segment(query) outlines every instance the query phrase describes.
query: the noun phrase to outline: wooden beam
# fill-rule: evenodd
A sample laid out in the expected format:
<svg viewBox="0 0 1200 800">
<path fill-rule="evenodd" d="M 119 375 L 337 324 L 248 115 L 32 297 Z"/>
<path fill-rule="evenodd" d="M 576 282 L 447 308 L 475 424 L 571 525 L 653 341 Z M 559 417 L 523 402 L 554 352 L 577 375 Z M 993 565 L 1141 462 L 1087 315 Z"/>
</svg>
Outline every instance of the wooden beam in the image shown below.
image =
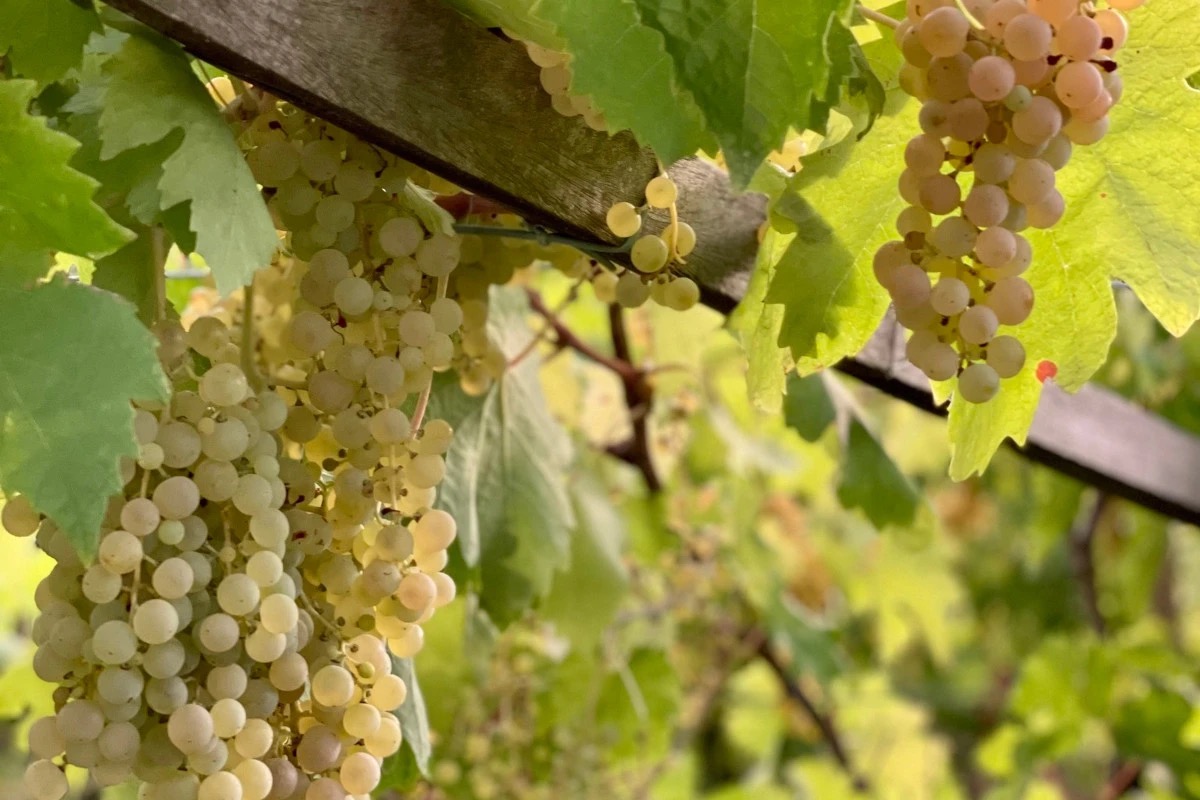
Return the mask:
<svg viewBox="0 0 1200 800">
<path fill-rule="evenodd" d="M 608 136 L 553 111 L 521 46 L 480 28 L 433 0 L 111 0 L 110 4 L 184 44 L 192 52 L 471 190 L 511 206 L 531 221 L 575 237 L 610 243 L 604 213 L 617 200 L 641 201 L 644 184 L 658 169 L 655 158 L 627 133 Z M 1101 388 L 1088 387 L 1073 397 L 1049 385 L 1022 453 L 1031 459 L 1149 508 L 1200 524 L 1200 440 Z M 699 243 L 688 264 L 708 305 L 727 312 L 741 299 L 754 264 L 758 229 L 766 214 L 764 197 L 735 194 L 723 172 L 697 159 L 686 159 L 670 169 L 681 186 L 681 214 L 698 230 Z M 862 354 L 839 365 L 841 370 L 921 408 L 936 412 L 925 378 L 904 361 L 895 324 L 885 324 Z"/>
<path fill-rule="evenodd" d="M 1017 448 L 1026 457 L 1101 489 L 1170 516 L 1193 523 L 1200 523 L 1200 439 L 1105 389 L 1089 384 L 1075 394 L 1069 394 L 1050 382 L 1045 387 L 1025 446 Z M 904 359 L 904 332 L 890 313 L 860 356 L 838 364 L 838 369 L 930 413 L 945 414 L 944 407 L 935 406 L 926 377 Z"/>
<path fill-rule="evenodd" d="M 530 221 L 574 238 L 616 243 L 605 224 L 606 211 L 619 200 L 642 204 L 645 184 L 659 171 L 658 160 L 627 131 L 611 136 L 555 112 L 522 45 L 482 29 L 437 0 L 115 0 L 110 4 L 184 44 L 191 52 L 468 189 L 513 208 Z M 753 269 L 760 225 L 765 221 L 766 197 L 733 192 L 726 173 L 694 157 L 672 166 L 670 173 L 680 187 L 679 212 L 698 231 L 697 249 L 688 257 L 687 271 L 697 280 L 706 303 L 727 313 L 740 299 Z M 662 228 L 664 215 L 651 215 L 647 230 Z"/>
</svg>

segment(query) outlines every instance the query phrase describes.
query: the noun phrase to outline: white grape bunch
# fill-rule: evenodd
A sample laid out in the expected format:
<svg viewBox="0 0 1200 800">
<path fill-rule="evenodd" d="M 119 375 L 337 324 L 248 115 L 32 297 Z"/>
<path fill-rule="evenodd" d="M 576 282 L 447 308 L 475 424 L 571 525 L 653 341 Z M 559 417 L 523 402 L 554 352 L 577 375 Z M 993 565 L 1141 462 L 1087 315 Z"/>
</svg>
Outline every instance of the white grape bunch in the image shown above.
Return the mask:
<svg viewBox="0 0 1200 800">
<path fill-rule="evenodd" d="M 630 250 L 631 268 L 607 268 L 588 256 L 564 263 L 558 259 L 549 259 L 570 276 L 590 279 L 597 298 L 606 303 L 615 303 L 625 308 L 638 308 L 651 299 L 660 305 L 677 310 L 687 310 L 699 303 L 700 289 L 691 278 L 678 274 L 675 265 L 681 265 L 696 246 L 696 231 L 687 223 L 677 219 L 676 204 L 678 188 L 671 178 L 664 174 L 652 178 L 645 187 L 645 207 L 671 211 L 671 222 L 656 234 L 642 233 L 643 217 L 638 207 L 627 201 L 615 202 L 606 213 L 606 225 L 613 234 L 625 240 L 638 235 Z M 565 117 L 579 117 L 593 130 L 610 132 L 606 119 L 590 97 L 571 93 L 573 77 L 570 54 L 527 41 L 522 41 L 530 60 L 540 68 L 539 80 L 555 111 Z M 796 161 L 783 161 L 794 171 L 798 166 L 797 144 L 803 141 L 797 138 L 788 143 L 781 158 L 793 157 Z M 511 38 L 520 39 L 514 34 L 506 31 Z"/>
<path fill-rule="evenodd" d="M 953 0 L 907 0 L 907 16 L 894 34 L 906 61 L 900 73 L 901 88 L 921 101 L 920 132 L 907 143 L 898 191 L 908 204 L 895 221 L 900 238 L 880 246 L 874 257 L 874 274 L 891 295 L 899 322 L 913 332 L 907 343 L 907 358 L 933 380 L 958 379 L 958 391 L 967 402 L 984 403 L 996 396 L 1003 380 L 1016 376 L 1025 367 L 1025 348 L 1007 329 L 1025 322 L 1033 309 L 1034 289 L 1022 276 L 1033 262 L 1033 250 L 1021 231 L 1054 227 L 1065 211 L 1064 198 L 1056 187 L 1056 172 L 1068 164 L 1073 147 L 1095 144 L 1108 132 L 1108 112 L 1122 95 L 1122 80 L 1114 56 L 1127 40 L 1128 26 L 1122 11 L 1139 6 L 1143 0 L 1116 0 L 1103 9 L 1073 0 L 968 0 L 963 11 Z"/>
<path fill-rule="evenodd" d="M 125 464 L 126 491 L 109 505 L 94 566 L 84 565 L 62 533 L 18 496 L 5 505 L 3 524 L 12 534 L 32 536 L 59 563 L 38 589 L 35 672 L 55 686 L 56 715 L 34 723 L 25 783 L 36 800 L 59 800 L 68 792 L 64 766 L 84 767 L 102 787 L 137 778 L 144 800 L 335 800 L 367 796 L 380 782 L 382 760 L 398 751 L 403 737 L 396 712 L 408 694 L 403 680 L 391 674 L 392 656 L 409 657 L 423 645 L 421 623 L 456 596 L 454 582 L 441 571 L 457 531 L 452 516 L 433 507 L 452 436 L 450 425 L 397 407 L 409 394 L 427 401 L 433 370 L 458 369 L 465 383 L 479 384 L 504 366 L 486 335 L 486 269 L 459 270 L 459 236 L 430 235 L 398 199 L 412 167 L 374 162 L 378 152 L 354 138 L 271 101 L 242 133 L 249 161 L 288 237 L 280 263 L 260 273 L 255 307 L 233 297 L 182 329 L 163 326 L 161 352 L 174 389 L 169 405 L 136 408 L 137 461 Z M 244 326 L 265 315 L 256 352 L 243 352 Z M 256 389 L 259 356 L 267 385 Z"/>
<path fill-rule="evenodd" d="M 614 235 L 627 239 L 634 237 L 629 253 L 632 268 L 605 269 L 596 265 L 591 275 L 594 290 L 600 300 L 627 308 L 638 308 L 650 299 L 663 306 L 681 311 L 687 310 L 696 305 L 700 297 L 699 286 L 690 278 L 679 274 L 678 269 L 696 247 L 697 235 L 692 226 L 678 218 L 677 203 L 679 191 L 675 182 L 665 173 L 650 179 L 645 188 L 645 205 L 650 208 L 669 211 L 670 221 L 658 234 L 642 233 L 643 213 L 630 202 L 621 201 L 612 205 L 606 215 L 606 225 Z"/>
<path fill-rule="evenodd" d="M 55 685 L 56 714 L 33 722 L 28 745 L 35 759 L 26 771 L 25 784 L 37 800 L 60 800 L 68 791 L 63 765 L 85 768 L 100 787 L 139 779 L 146 800 L 316 800 L 369 792 L 378 784 L 382 759 L 398 750 L 402 736 L 395 712 L 407 693 L 377 635 L 343 636 L 319 613 L 323 592 L 305 577 L 338 546 L 320 513 L 319 467 L 291 453 L 281 433 L 289 415 L 286 400 L 270 389 L 255 391 L 242 367 L 236 335 L 217 318 L 209 316 L 163 340 L 175 391 L 167 405 L 137 407 L 134 428 L 140 451 L 136 462 L 125 463 L 126 490 L 109 504 L 94 565 L 84 565 L 63 533 L 50 520 L 39 520 L 20 497 L 10 500 L 3 523 L 15 535 L 31 535 L 58 563 L 37 589 L 38 617 L 33 627 L 35 674 Z M 345 699 L 315 693 L 317 677 L 332 670 L 344 671 L 353 686 Z M 197 375 L 198 358 L 212 365 Z"/>
</svg>

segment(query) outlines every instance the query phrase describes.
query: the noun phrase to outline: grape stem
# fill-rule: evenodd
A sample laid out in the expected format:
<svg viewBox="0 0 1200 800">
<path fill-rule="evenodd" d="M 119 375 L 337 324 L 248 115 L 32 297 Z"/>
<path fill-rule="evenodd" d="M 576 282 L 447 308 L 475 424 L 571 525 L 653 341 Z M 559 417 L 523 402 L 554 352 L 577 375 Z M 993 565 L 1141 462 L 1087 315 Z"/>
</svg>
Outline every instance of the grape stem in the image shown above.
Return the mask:
<svg viewBox="0 0 1200 800">
<path fill-rule="evenodd" d="M 760 658 L 776 676 L 790 699 L 799 704 L 813 721 L 828 745 L 835 760 L 850 779 L 857 792 L 869 792 L 869 782 L 855 768 L 832 717 L 820 711 L 798 682 L 794 680 L 790 671 L 772 645 L 768 636 L 763 632 L 758 653 Z"/>
<path fill-rule="evenodd" d="M 1086 509 L 1081 508 L 1081 517 L 1071 529 L 1068 538 L 1070 548 L 1071 564 L 1075 579 L 1079 586 L 1089 624 L 1095 633 L 1102 638 L 1107 635 L 1108 627 L 1100 606 L 1096 583 L 1096 571 L 1093 555 L 1093 544 L 1098 531 L 1112 505 L 1112 496 L 1102 492 L 1091 502 L 1091 507 Z"/>
<path fill-rule="evenodd" d="M 633 364 L 601 353 L 589 344 L 582 340 L 562 322 L 554 311 L 549 308 L 539 293 L 531 289 L 526 289 L 531 309 L 547 322 L 548 332 L 554 333 L 554 343 L 558 348 L 573 350 L 581 356 L 609 370 L 619 377 L 623 382 L 637 379 L 639 371 Z"/>
<path fill-rule="evenodd" d="M 433 383 L 432 370 L 430 376 L 419 397 L 411 421 L 411 429 L 414 434 L 420 430 L 429 404 Z M 436 295 L 437 299 L 446 298 L 449 275 L 443 275 L 438 278 L 437 291 Z"/>
<path fill-rule="evenodd" d="M 856 7 L 861 16 L 867 19 L 888 27 L 894 29 L 899 27 L 900 21 L 873 9 L 869 8 L 859 3 Z"/>
<path fill-rule="evenodd" d="M 511 370 L 517 366 L 536 350 L 539 344 L 548 340 L 549 335 L 554 331 L 553 326 L 547 321 L 543 326 L 541 330 L 536 333 L 522 350 L 507 363 L 506 368 Z M 587 279 L 585 274 L 574 283 L 566 296 L 551 313 L 556 317 L 562 313 L 566 308 L 578 298 L 579 289 Z"/>
<path fill-rule="evenodd" d="M 330 630 L 338 641 L 344 643 L 345 641 L 340 630 L 334 624 L 321 614 L 312 604 L 305 592 L 299 592 L 297 596 L 310 614 L 310 616 L 321 623 Z"/>
<path fill-rule="evenodd" d="M 571 349 L 581 356 L 613 372 L 621 381 L 633 435 L 626 440 L 606 447 L 608 453 L 640 471 L 649 493 L 656 494 L 662 491 L 663 485 L 650 455 L 647 413 L 652 406 L 653 390 L 646 370 L 633 363 L 621 307 L 615 304 L 608 307 L 614 356 L 605 355 L 581 339 L 563 323 L 555 313 L 547 307 L 542 296 L 532 289 L 526 289 L 531 310 L 546 320 L 550 331 L 554 333 L 556 346 L 562 349 Z"/>
<path fill-rule="evenodd" d="M 675 262 L 681 264 L 686 264 L 684 260 L 679 254 L 678 249 L 679 227 L 679 218 L 677 202 L 672 200 L 668 210 L 669 214 L 671 232 L 668 243 L 670 255 L 668 260 L 668 264 Z M 661 161 L 658 163 L 661 176 L 667 176 L 667 172 Z"/>
<path fill-rule="evenodd" d="M 982 30 L 985 28 L 984 24 L 977 19 L 966 6 L 963 0 L 955 0 L 957 6 L 972 27 L 977 30 Z"/>
<path fill-rule="evenodd" d="M 264 386 L 263 378 L 258 370 L 255 358 L 255 348 L 253 322 L 253 309 L 255 297 L 255 287 L 253 275 L 249 282 L 243 289 L 243 314 L 240 347 L 241 364 L 242 370 L 252 388 L 257 391 L 261 390 Z"/>
<path fill-rule="evenodd" d="M 600 253 L 618 254 L 628 252 L 632 246 L 632 238 L 619 245 L 604 245 L 551 233 L 545 229 L 537 226 L 530 228 L 511 228 L 503 226 L 481 225 L 457 223 L 453 227 L 456 232 L 465 235 L 485 235 L 532 240 L 543 246 L 554 244 L 560 244 L 572 247 L 587 254 Z"/>
<path fill-rule="evenodd" d="M 663 485 L 655 467 L 649 444 L 648 412 L 652 408 L 653 388 L 644 370 L 632 366 L 633 377 L 623 379 L 624 395 L 633 433 L 629 439 L 608 448 L 610 454 L 625 461 L 639 470 L 649 493 L 653 495 L 661 493 Z M 623 308 L 616 304 L 609 304 L 609 317 L 614 354 L 619 361 L 632 365 L 632 357 L 625 325 Z"/>
<path fill-rule="evenodd" d="M 396 508 L 398 504 L 398 494 L 396 482 L 397 476 L 395 446 L 393 442 L 388 444 L 388 459 L 390 470 L 389 482 L 390 502 L 392 508 Z M 386 340 L 379 315 L 375 315 L 373 321 L 376 340 L 376 349 L 379 354 L 385 351 Z M 379 393 L 384 409 L 390 411 L 390 403 L 386 394 Z M 372 396 L 377 395 L 372 390 Z"/>
</svg>

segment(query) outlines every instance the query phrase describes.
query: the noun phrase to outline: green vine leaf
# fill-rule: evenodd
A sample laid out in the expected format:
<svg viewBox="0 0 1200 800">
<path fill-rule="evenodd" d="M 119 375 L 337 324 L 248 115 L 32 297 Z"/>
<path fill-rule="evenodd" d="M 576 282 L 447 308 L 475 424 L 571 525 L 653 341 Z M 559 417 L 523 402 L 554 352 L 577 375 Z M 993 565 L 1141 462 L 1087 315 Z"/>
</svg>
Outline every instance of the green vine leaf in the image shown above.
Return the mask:
<svg viewBox="0 0 1200 800">
<path fill-rule="evenodd" d="M 730 315 L 728 321 L 729 328 L 738 336 L 748 360 L 746 377 L 748 393 L 752 403 L 765 413 L 777 413 L 784 403 L 785 380 L 794 363 L 791 351 L 778 345 L 785 309 L 782 305 L 765 303 L 765 299 L 777 265 L 795 237 L 795 233 L 786 233 L 773 223 L 767 230 L 756 256 L 756 267 L 743 299 Z"/>
<path fill-rule="evenodd" d="M 142 322 L 149 325 L 153 322 L 157 309 L 158 300 L 155 273 L 159 268 L 156 262 L 153 239 L 156 233 L 144 228 L 138 238 L 118 251 L 95 262 L 95 269 L 91 282 L 93 286 L 118 294 L 133 303 Z"/>
<path fill-rule="evenodd" d="M 770 151 L 781 144 L 789 127 L 822 129 L 829 106 L 837 101 L 842 79 L 853 73 L 853 40 L 845 24 L 852 5 L 844 0 L 814 0 L 800 4 L 784 0 L 635 0 L 642 22 L 662 35 L 667 53 L 675 63 L 679 84 L 695 98 L 709 130 L 717 137 L 735 183 L 744 187 Z"/>
<path fill-rule="evenodd" d="M 892 220 L 904 205 L 895 188 L 896 163 L 902 163 L 901 150 L 909 132 L 917 127 L 912 107 L 899 114 L 877 118 L 871 135 L 860 144 L 852 136 L 809 157 L 780 204 L 787 202 L 786 213 L 797 233 L 776 264 L 765 302 L 784 306 L 778 345 L 790 347 L 801 375 L 814 373 L 860 351 L 874 333 L 888 306 L 888 297 L 876 282 L 871 265 L 876 248 L 893 236 Z"/>
<path fill-rule="evenodd" d="M 99 19 L 90 2 L 73 2 L 69 0 L 0 0 L 0 20 L 4 21 L 0 29 L 0 55 L 8 49 L 8 56 L 17 75 L 34 80 L 41 84 L 57 81 L 81 63 L 84 47 L 92 34 L 101 30 Z"/>
<path fill-rule="evenodd" d="M 270 262 L 278 243 L 276 231 L 257 187 L 227 125 L 191 69 L 185 53 L 168 40 L 132 35 L 108 63 L 109 82 L 105 105 L 100 118 L 103 160 L 132 149 L 158 142 L 178 131 L 183 133 L 179 145 L 163 164 L 158 184 L 160 209 L 165 211 L 183 203 L 190 203 L 190 229 L 196 234 L 196 250 L 211 268 L 219 291 L 224 295 L 248 283 L 254 272 Z"/>
<path fill-rule="evenodd" d="M 787 379 L 787 394 L 783 405 L 784 417 L 788 426 L 794 430 L 805 440 L 811 443 L 818 441 L 836 417 L 837 409 L 821 375 L 800 376 L 792 373 Z"/>
<path fill-rule="evenodd" d="M 881 530 L 889 525 L 906 526 L 914 521 L 921 502 L 920 492 L 910 479 L 901 472 L 875 437 L 857 417 L 849 419 L 849 429 L 845 437 L 842 469 L 838 480 L 837 497 L 844 507 L 861 509 L 876 528 Z"/>
<path fill-rule="evenodd" d="M 411 788 L 419 778 L 428 776 L 432 747 L 427 707 L 418 681 L 414 663 L 411 658 L 401 659 L 392 657 L 392 673 L 403 679 L 408 689 L 405 701 L 396 712 L 400 724 L 403 741 L 402 750 L 385 761 L 379 790 Z"/>
<path fill-rule="evenodd" d="M 51 251 L 59 250 L 90 257 L 99 256 L 121 247 L 129 238 L 129 233 L 114 222 L 92 199 L 98 183 L 67 165 L 80 144 L 66 134 L 50 129 L 43 118 L 33 117 L 26 111 L 37 87 L 31 80 L 0 81 L 0 173 L 5 177 L 0 183 L 0 286 L 19 286 L 45 274 Z"/>
<path fill-rule="evenodd" d="M 663 162 L 670 163 L 703 149 L 715 151 L 717 142 L 705 129 L 705 120 L 693 96 L 681 85 L 678 64 L 665 52 L 662 34 L 646 24 L 635 3 L 624 0 L 535 0 L 536 14 L 552 22 L 572 57 L 572 93 L 591 97 L 604 114 L 610 130 L 630 129 L 641 143 L 652 148 Z"/>
<path fill-rule="evenodd" d="M 467 566 L 478 570 L 482 608 L 503 629 L 551 589 L 554 573 L 567 566 L 575 516 L 563 477 L 570 466 L 572 451 L 569 439 L 547 410 L 538 374 L 538 358 L 530 356 L 511 368 L 482 397 L 465 396 L 453 377 L 439 381 L 430 402 L 429 418 L 444 418 L 455 427 L 454 442 L 447 456 L 447 478 L 439 495 L 439 504 L 458 520 L 458 546 Z M 529 307 L 521 290 L 494 290 L 490 306 L 493 337 L 511 359 L 527 346 L 531 334 L 525 319 Z"/>
<path fill-rule="evenodd" d="M 157 340 L 138 322 L 130 305 L 110 293 L 57 280 L 28 290 L 0 288 L 0 489 L 25 494 L 35 507 L 57 523 L 83 557 L 95 553 L 107 499 L 121 489 L 119 459 L 137 455 L 131 400 L 167 400 L 167 384 L 156 357 Z"/>
<path fill-rule="evenodd" d="M 551 48 L 563 48 L 563 43 L 557 36 L 553 25 L 532 12 L 530 0 L 446 0 L 447 4 L 453 7 L 479 24 L 488 27 L 499 27 L 523 39 Z"/>
<path fill-rule="evenodd" d="M 554 582 L 541 607 L 542 614 L 581 650 L 594 646 L 613 618 L 628 589 L 629 576 L 622 555 L 627 534 L 625 521 L 606 493 L 605 487 L 595 476 L 585 473 L 572 483 L 571 494 L 577 521 L 571 540 L 569 567 L 555 576 Z"/>
</svg>

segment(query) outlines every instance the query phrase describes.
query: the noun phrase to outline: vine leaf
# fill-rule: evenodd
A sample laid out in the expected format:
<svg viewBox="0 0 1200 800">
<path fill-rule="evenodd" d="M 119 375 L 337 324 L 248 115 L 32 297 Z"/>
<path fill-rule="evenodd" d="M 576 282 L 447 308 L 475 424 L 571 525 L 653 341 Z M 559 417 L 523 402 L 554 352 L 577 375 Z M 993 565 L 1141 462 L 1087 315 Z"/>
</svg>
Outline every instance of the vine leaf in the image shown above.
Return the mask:
<svg viewBox="0 0 1200 800">
<path fill-rule="evenodd" d="M 850 419 L 843 447 L 842 467 L 837 486 L 837 497 L 845 508 L 860 508 L 876 528 L 881 530 L 891 524 L 902 526 L 911 524 L 914 520 L 921 502 L 920 492 L 908 477 L 901 472 L 875 437 L 855 415 Z"/>
<path fill-rule="evenodd" d="M 812 443 L 818 441 L 836 417 L 838 411 L 821 375 L 800 376 L 793 373 L 787 377 L 787 391 L 783 407 L 785 420 L 788 426 L 794 430 L 806 441 Z"/>
<path fill-rule="evenodd" d="M 789 127 L 799 130 L 823 128 L 827 111 L 839 96 L 841 80 L 853 73 L 853 39 L 845 25 L 852 5 L 844 0 L 811 0 L 800 5 L 791 0 L 634 0 L 643 23 L 662 35 L 666 49 L 676 67 L 679 84 L 695 98 L 710 131 L 717 137 L 735 183 L 744 187 L 770 151 L 781 144 Z"/>
<path fill-rule="evenodd" d="M 1129 284 L 1168 331 L 1179 337 L 1200 317 L 1200 217 L 1194 211 L 1200 204 L 1200 162 L 1180 154 L 1190 153 L 1200 132 L 1200 92 L 1186 82 L 1200 63 L 1200 44 L 1194 35 L 1195 3 L 1190 0 L 1162 0 L 1131 12 L 1131 38 L 1119 56 L 1124 82 L 1124 96 L 1111 113 L 1111 132 L 1096 147 L 1076 148 L 1070 164 L 1059 175 L 1068 209 L 1059 227 L 1049 236 L 1069 259 L 1072 271 L 1096 266 Z"/>
<path fill-rule="evenodd" d="M 448 4 L 485 27 L 499 27 L 518 36 L 523 40 L 535 42 L 545 47 L 562 48 L 564 44 L 557 37 L 553 25 L 532 12 L 530 0 L 447 0 Z"/>
<path fill-rule="evenodd" d="M 833 422 L 837 421 L 841 444 L 840 463 L 836 487 L 837 499 L 847 509 L 860 509 L 877 529 L 881 530 L 889 525 L 908 526 L 914 522 L 921 503 L 921 493 L 911 480 L 898 467 L 864 421 L 860 410 L 838 385 L 835 376 L 828 374 L 803 376 L 793 374 L 788 377 L 784 411 L 785 423 L 808 442 L 817 442 Z"/>
<path fill-rule="evenodd" d="M 459 549 L 468 567 L 479 570 L 481 606 L 502 629 L 548 592 L 555 572 L 567 565 L 575 517 L 564 479 L 572 457 L 571 441 L 547 410 L 539 378 L 537 358 L 529 357 L 507 372 L 481 397 L 468 397 L 453 378 L 440 380 L 431 399 L 429 418 L 444 418 L 455 427 L 454 442 L 447 456 L 447 476 L 438 503 L 458 520 Z M 490 304 L 492 335 L 510 359 L 525 347 L 531 334 L 525 321 L 528 304 L 521 290 L 494 290 Z"/>
<path fill-rule="evenodd" d="M 115 296 L 86 286 L 56 280 L 29 290 L 0 288 L 0 487 L 7 493 L 22 492 L 40 512 L 54 520 L 81 554 L 89 558 L 95 550 L 107 499 L 121 489 L 119 459 L 137 455 L 131 399 L 166 400 L 168 388 L 156 355 L 156 339 L 138 321 L 131 306 Z"/>
<path fill-rule="evenodd" d="M 729 327 L 738 337 L 747 356 L 747 390 L 752 403 L 765 413 L 778 413 L 784 402 L 785 381 L 788 373 L 794 366 L 794 359 L 790 350 L 779 346 L 778 340 L 786 309 L 782 305 L 765 303 L 765 298 L 777 265 L 795 237 L 795 232 L 786 232 L 774 221 L 767 229 L 756 256 L 756 266 L 742 300 L 727 319 Z"/>
<path fill-rule="evenodd" d="M 615 762 L 653 760 L 669 747 L 673 720 L 682 701 L 679 673 L 663 650 L 645 647 L 631 652 L 627 663 L 608 675 L 602 685 L 596 707 L 596 725 L 609 736 L 611 743 L 610 756 Z"/>
<path fill-rule="evenodd" d="M 784 215 L 795 228 L 795 236 L 774 265 L 759 265 L 774 271 L 765 302 L 784 305 L 778 344 L 791 349 L 800 375 L 812 374 L 858 352 L 867 343 L 885 314 L 889 298 L 875 280 L 871 263 L 876 248 L 892 236 L 892 220 L 904 205 L 895 188 L 896 163 L 903 163 L 900 152 L 909 131 L 917 127 L 911 108 L 902 114 L 878 117 L 869 138 L 862 144 L 850 137 L 807 158 L 786 195 L 777 203 L 773 217 Z"/>
<path fill-rule="evenodd" d="M 100 116 L 101 158 L 108 159 L 134 148 L 158 142 L 177 131 L 183 132 L 179 145 L 162 165 L 159 206 L 163 211 L 184 203 L 190 203 L 190 229 L 196 233 L 196 250 L 211 268 L 219 291 L 224 295 L 248 283 L 255 270 L 269 263 L 278 244 L 276 230 L 229 128 L 193 72 L 183 51 L 167 40 L 132 34 L 110 61 L 107 102 Z"/>
<path fill-rule="evenodd" d="M 386 760 L 383 769 L 383 773 L 378 790 L 393 789 L 403 790 L 412 787 L 420 776 L 428 776 L 429 761 L 432 754 L 429 720 L 426 705 L 417 677 L 412 658 L 403 659 L 392 657 L 392 673 L 404 680 L 408 690 L 406 700 L 396 712 L 400 724 L 403 743 L 401 751 Z"/>
<path fill-rule="evenodd" d="M 1024 444 L 1042 389 L 1034 374 L 1037 363 L 1048 359 L 1058 366 L 1055 383 L 1070 391 L 1078 389 L 1105 363 L 1118 321 L 1109 278 L 1123 279 L 1170 333 L 1181 336 L 1200 315 L 1200 220 L 1193 211 L 1200 203 L 1200 163 L 1180 156 L 1200 132 L 1193 120 L 1200 119 L 1200 93 L 1185 81 L 1200 61 L 1200 47 L 1183 29 L 1194 10 L 1187 0 L 1167 0 L 1135 11 L 1131 21 L 1131 37 L 1122 60 L 1125 94 L 1113 111 L 1110 132 L 1098 145 L 1076 148 L 1069 164 L 1057 176 L 1068 207 L 1060 224 L 1050 231 L 1027 231 L 1036 257 L 1027 277 L 1036 290 L 1036 305 L 1030 318 L 1014 331 L 1028 351 L 1025 370 L 1006 382 L 995 400 L 977 408 L 955 396 L 950 409 L 951 475 L 958 480 L 983 470 L 1006 437 Z"/>
<path fill-rule="evenodd" d="M 59 250 L 90 257 L 106 254 L 122 246 L 128 239 L 128 232 L 115 223 L 92 199 L 98 183 L 67 165 L 80 145 L 68 135 L 48 128 L 44 119 L 28 115 L 27 108 L 37 88 L 32 81 L 10 80 L 0 82 L 0 152 L 0 216 L 0 286 L 20 286 L 46 273 L 50 251 Z"/>
<path fill-rule="evenodd" d="M 0 28 L 0 55 L 6 50 L 16 74 L 44 84 L 58 80 L 81 63 L 84 48 L 91 34 L 101 30 L 100 20 L 90 2 L 73 2 L 69 0 L 0 0 L 0 18 L 5 22 Z"/>
<path fill-rule="evenodd" d="M 541 607 L 543 617 L 556 624 L 557 629 L 581 650 L 594 646 L 613 618 L 627 590 L 629 578 L 622 556 L 626 533 L 624 520 L 609 498 L 602 483 L 594 476 L 584 473 L 571 484 L 571 495 L 578 524 L 574 528 L 570 548 L 570 565 L 557 575 L 550 590 Z"/>
<path fill-rule="evenodd" d="M 602 112 L 611 130 L 629 128 L 641 143 L 653 149 L 663 162 L 670 163 L 703 149 L 716 150 L 716 140 L 706 132 L 704 118 L 693 96 L 680 86 L 678 66 L 665 52 L 662 34 L 644 23 L 635 4 L 626 0 L 541 0 L 536 5 L 536 14 L 553 23 L 572 56 L 572 93 L 591 97 Z"/>
<path fill-rule="evenodd" d="M 136 308 L 139 319 L 147 325 L 151 324 L 157 311 L 157 286 L 155 278 L 156 271 L 161 268 L 156 262 L 153 240 L 156 232 L 143 228 L 139 237 L 118 251 L 95 262 L 95 270 L 91 282 L 93 286 L 112 292 L 130 300 Z"/>
</svg>

